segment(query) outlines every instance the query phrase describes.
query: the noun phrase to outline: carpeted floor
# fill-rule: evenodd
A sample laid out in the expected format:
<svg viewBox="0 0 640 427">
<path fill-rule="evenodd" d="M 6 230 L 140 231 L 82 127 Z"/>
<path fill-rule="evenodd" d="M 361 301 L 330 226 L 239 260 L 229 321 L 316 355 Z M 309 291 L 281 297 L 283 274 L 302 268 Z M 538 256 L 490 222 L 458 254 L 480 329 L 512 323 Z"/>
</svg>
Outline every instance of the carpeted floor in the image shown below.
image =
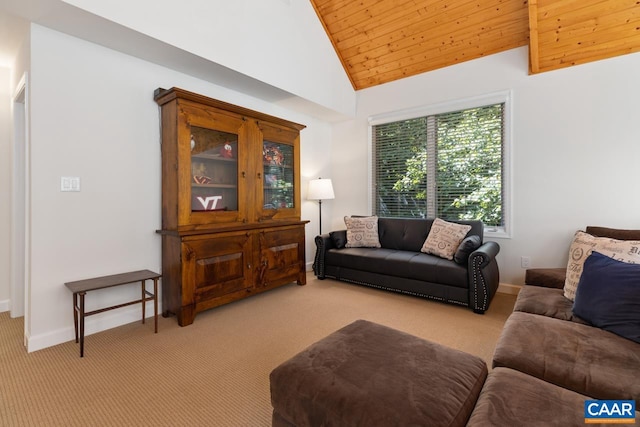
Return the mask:
<svg viewBox="0 0 640 427">
<path fill-rule="evenodd" d="M 268 375 L 272 369 L 312 343 L 357 319 L 367 319 L 480 356 L 490 363 L 495 344 L 506 319 L 513 309 L 515 295 L 497 294 L 485 315 L 476 315 L 470 309 L 328 280 L 318 281 L 309 274 L 307 286 L 290 285 L 199 314 L 192 325 L 180 328 L 174 317 L 159 319 L 159 334 L 153 334 L 153 322 L 130 324 L 86 337 L 84 358 L 79 358 L 78 345 L 70 342 L 28 354 L 22 344 L 23 319 L 10 319 L 9 313 L 0 313 L 0 426 L 271 426 L 271 411 Z"/>
</svg>

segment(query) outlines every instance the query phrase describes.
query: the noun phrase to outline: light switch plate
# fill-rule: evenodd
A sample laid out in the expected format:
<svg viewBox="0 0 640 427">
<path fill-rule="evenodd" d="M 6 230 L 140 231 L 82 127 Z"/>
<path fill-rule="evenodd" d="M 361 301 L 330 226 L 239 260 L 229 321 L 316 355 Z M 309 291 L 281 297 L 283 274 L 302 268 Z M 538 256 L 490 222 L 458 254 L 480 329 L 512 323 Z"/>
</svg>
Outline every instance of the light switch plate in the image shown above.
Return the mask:
<svg viewBox="0 0 640 427">
<path fill-rule="evenodd" d="M 61 177 L 61 184 L 60 191 L 65 192 L 79 192 L 80 190 L 80 177 Z"/>
</svg>

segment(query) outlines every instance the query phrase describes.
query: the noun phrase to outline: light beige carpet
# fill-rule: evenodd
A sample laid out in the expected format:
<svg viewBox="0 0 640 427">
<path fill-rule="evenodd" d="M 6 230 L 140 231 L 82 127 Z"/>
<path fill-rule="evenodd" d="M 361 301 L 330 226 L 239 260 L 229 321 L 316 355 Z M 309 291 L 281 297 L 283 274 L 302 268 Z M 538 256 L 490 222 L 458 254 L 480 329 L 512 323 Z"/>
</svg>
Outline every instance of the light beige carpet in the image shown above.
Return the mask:
<svg viewBox="0 0 640 427">
<path fill-rule="evenodd" d="M 85 337 L 85 358 L 79 358 L 78 344 L 70 342 L 28 354 L 22 344 L 23 319 L 10 319 L 8 313 L 0 313 L 0 426 L 271 426 L 271 411 L 268 375 L 273 368 L 314 342 L 357 319 L 367 319 L 480 356 L 490 363 L 495 344 L 505 321 L 512 310 L 515 296 L 498 294 L 485 315 L 478 315 L 466 308 L 329 280 L 319 281 L 309 274 L 307 286 L 290 285 L 199 314 L 192 325 L 182 328 L 178 326 L 175 317 L 159 319 L 159 334 L 153 334 L 153 322 L 130 324 Z"/>
</svg>

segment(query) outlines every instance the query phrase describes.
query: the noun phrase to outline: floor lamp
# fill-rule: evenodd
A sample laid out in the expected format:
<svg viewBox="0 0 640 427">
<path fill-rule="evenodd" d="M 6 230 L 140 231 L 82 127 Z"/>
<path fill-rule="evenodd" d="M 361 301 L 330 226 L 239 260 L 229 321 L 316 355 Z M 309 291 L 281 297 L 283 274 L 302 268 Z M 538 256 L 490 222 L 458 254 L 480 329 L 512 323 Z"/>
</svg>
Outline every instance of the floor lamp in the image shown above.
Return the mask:
<svg viewBox="0 0 640 427">
<path fill-rule="evenodd" d="M 319 208 L 319 231 L 322 235 L 322 224 L 321 216 L 322 208 L 321 210 L 322 200 L 330 200 L 335 198 L 333 189 L 331 179 L 325 179 L 320 178 L 309 181 L 307 197 L 308 200 L 318 200 Z"/>
</svg>

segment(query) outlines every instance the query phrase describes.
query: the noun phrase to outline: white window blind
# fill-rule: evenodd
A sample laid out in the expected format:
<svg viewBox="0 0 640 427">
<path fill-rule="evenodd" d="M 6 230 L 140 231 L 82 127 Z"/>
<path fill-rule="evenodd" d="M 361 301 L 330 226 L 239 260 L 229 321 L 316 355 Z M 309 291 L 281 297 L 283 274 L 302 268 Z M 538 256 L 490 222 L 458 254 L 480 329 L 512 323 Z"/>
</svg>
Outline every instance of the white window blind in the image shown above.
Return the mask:
<svg viewBox="0 0 640 427">
<path fill-rule="evenodd" d="M 489 227 L 504 227 L 504 133 L 505 102 L 380 124 L 372 125 L 372 191 L 373 213 L 383 217 L 438 217 L 446 219 L 480 219 Z"/>
</svg>

